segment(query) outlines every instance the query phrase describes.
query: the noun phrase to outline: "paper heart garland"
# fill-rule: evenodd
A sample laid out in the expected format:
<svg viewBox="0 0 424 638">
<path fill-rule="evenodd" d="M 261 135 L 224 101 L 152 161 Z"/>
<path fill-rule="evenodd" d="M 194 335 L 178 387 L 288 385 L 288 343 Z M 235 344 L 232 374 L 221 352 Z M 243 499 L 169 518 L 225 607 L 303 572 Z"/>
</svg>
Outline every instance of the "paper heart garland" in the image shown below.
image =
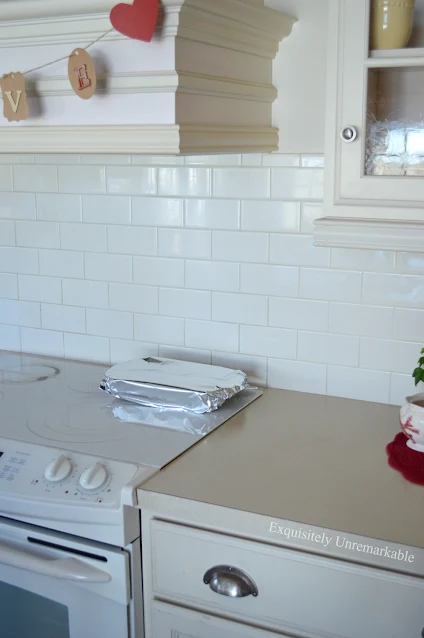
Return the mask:
<svg viewBox="0 0 424 638">
<path fill-rule="evenodd" d="M 110 18 L 113 27 L 122 34 L 130 38 L 150 42 L 153 36 L 157 22 L 158 12 L 158 0 L 134 0 L 132 5 L 122 3 L 115 6 L 111 11 Z"/>
</svg>

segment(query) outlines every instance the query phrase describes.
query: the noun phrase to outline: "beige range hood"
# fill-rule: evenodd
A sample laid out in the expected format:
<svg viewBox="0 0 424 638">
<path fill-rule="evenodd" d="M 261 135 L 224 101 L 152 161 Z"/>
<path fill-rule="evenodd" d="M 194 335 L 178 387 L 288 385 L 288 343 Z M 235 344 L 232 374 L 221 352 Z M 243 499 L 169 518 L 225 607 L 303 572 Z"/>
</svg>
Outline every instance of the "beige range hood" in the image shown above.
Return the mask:
<svg viewBox="0 0 424 638">
<path fill-rule="evenodd" d="M 278 149 L 278 130 L 272 127 L 272 105 L 278 94 L 272 83 L 272 65 L 281 41 L 291 33 L 295 18 L 265 7 L 263 0 L 161 0 L 158 25 L 151 43 L 128 39 L 114 30 L 89 49 L 96 66 L 98 85 L 96 93 L 90 100 L 81 100 L 74 93 L 68 79 L 66 59 L 26 75 L 30 117 L 24 122 L 10 123 L 0 115 L 0 142 L 3 153 L 80 153 L 187 154 L 241 152 L 268 152 Z M 75 47 L 84 47 L 110 29 L 109 12 L 119 0 L 2 0 L 0 4 L 0 73 L 25 71 L 70 54 Z"/>
</svg>

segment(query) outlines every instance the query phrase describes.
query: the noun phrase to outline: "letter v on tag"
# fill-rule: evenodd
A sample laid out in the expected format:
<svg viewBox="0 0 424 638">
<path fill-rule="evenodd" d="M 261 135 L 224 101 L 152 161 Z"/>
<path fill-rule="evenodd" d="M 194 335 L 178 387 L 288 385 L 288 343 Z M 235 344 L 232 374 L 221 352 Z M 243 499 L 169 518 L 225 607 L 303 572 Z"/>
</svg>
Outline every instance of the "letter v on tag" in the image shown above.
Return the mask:
<svg viewBox="0 0 424 638">
<path fill-rule="evenodd" d="M 22 74 L 17 72 L 4 75 L 0 80 L 0 84 L 3 96 L 3 113 L 5 118 L 9 121 L 19 121 L 24 120 L 28 117 L 29 112 L 25 87 L 25 80 Z"/>
</svg>

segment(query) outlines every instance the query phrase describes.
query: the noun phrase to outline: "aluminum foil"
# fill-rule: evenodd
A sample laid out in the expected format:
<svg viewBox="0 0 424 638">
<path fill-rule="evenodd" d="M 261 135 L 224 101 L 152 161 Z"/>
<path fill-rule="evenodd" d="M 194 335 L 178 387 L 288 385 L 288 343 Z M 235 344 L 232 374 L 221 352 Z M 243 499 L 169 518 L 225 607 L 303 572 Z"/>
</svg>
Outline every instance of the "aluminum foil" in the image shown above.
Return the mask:
<svg viewBox="0 0 424 638">
<path fill-rule="evenodd" d="M 162 358 L 149 358 L 135 360 L 114 366 L 106 372 L 100 388 L 116 398 L 135 403 L 148 407 L 200 414 L 211 412 L 218 409 L 225 401 L 247 387 L 247 377 L 243 372 L 220 367 Z"/>
<path fill-rule="evenodd" d="M 418 122 L 394 120 L 378 121 L 371 120 L 368 125 L 366 147 L 366 174 L 372 176 L 424 176 L 424 122 Z"/>
</svg>

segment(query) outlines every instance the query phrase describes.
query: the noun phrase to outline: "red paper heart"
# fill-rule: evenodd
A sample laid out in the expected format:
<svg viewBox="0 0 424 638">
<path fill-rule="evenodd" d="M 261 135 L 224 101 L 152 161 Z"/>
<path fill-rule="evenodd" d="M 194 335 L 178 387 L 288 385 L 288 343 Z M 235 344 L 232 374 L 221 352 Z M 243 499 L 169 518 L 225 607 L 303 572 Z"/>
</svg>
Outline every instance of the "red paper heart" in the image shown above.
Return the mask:
<svg viewBox="0 0 424 638">
<path fill-rule="evenodd" d="M 157 21 L 158 13 L 158 0 L 134 0 L 132 5 L 120 3 L 111 10 L 110 19 L 113 27 L 122 34 L 130 38 L 150 42 L 154 33 Z"/>
</svg>

